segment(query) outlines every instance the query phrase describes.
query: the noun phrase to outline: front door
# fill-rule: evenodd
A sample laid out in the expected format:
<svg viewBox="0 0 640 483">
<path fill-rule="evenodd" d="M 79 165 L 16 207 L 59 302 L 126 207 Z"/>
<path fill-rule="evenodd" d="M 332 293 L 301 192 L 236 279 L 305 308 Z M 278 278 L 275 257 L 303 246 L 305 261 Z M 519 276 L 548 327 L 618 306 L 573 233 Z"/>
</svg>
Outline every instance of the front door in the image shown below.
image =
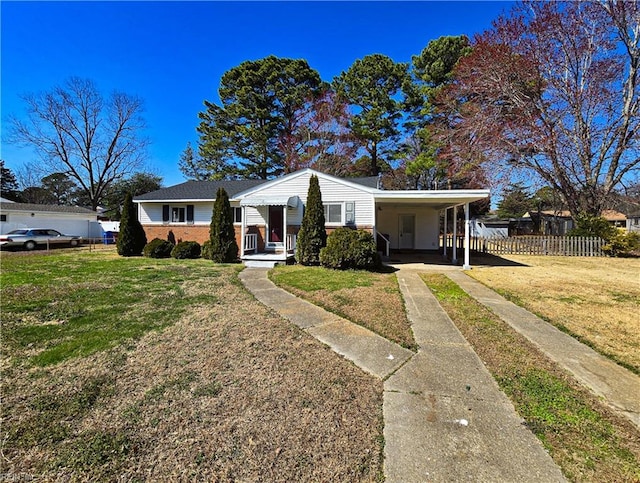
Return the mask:
<svg viewBox="0 0 640 483">
<path fill-rule="evenodd" d="M 399 249 L 413 249 L 414 247 L 415 215 L 411 214 L 404 214 L 399 216 Z"/>
<path fill-rule="evenodd" d="M 268 242 L 273 243 L 282 243 L 283 241 L 284 226 L 283 225 L 283 206 L 269 206 L 269 231 Z"/>
</svg>

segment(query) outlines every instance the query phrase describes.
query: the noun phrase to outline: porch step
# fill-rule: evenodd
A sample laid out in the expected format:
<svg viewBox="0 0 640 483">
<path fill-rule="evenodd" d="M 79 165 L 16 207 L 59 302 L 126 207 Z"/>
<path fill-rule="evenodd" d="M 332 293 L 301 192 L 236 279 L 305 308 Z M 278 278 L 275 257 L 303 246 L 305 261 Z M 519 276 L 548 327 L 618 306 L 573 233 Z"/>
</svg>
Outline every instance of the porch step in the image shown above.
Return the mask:
<svg viewBox="0 0 640 483">
<path fill-rule="evenodd" d="M 243 263 L 248 268 L 272 268 L 279 264 L 283 264 L 287 262 L 283 260 L 244 260 Z"/>
</svg>

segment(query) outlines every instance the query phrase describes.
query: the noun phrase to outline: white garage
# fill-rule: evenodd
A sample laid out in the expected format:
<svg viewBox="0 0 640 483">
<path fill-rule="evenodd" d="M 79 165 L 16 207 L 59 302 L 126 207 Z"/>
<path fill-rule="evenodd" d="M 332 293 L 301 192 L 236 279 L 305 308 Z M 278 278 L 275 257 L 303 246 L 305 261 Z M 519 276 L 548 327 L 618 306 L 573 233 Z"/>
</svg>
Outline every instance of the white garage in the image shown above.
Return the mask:
<svg viewBox="0 0 640 483">
<path fill-rule="evenodd" d="M 48 228 L 57 230 L 65 234 L 77 235 L 85 238 L 102 237 L 102 230 L 98 222 L 96 212 L 81 207 L 19 203 L 2 200 L 0 204 L 0 234 L 5 234 L 14 229 L 29 228 Z"/>
</svg>

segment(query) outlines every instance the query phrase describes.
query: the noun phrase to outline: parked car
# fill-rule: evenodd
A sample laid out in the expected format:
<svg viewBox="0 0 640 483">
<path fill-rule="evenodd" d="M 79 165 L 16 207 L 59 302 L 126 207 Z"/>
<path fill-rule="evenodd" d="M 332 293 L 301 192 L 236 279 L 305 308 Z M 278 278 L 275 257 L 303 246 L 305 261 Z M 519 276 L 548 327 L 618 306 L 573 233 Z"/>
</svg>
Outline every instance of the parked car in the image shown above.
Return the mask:
<svg viewBox="0 0 640 483">
<path fill-rule="evenodd" d="M 32 228 L 28 229 L 19 229 L 11 231 L 8 233 L 0 236 L 0 247 L 5 248 L 22 247 L 27 250 L 31 250 L 35 249 L 37 245 L 52 245 L 67 244 L 73 247 L 78 246 L 82 241 L 82 237 L 73 235 L 65 235 L 53 229 L 39 229 Z"/>
</svg>

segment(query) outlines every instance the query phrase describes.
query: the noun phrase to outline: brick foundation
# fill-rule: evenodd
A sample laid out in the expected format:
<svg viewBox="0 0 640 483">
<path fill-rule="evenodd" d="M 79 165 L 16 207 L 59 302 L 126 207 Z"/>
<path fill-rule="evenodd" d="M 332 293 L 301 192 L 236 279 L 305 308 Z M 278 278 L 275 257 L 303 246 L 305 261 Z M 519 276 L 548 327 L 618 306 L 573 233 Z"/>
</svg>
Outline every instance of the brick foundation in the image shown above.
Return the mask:
<svg viewBox="0 0 640 483">
<path fill-rule="evenodd" d="M 209 225 L 169 225 L 143 225 L 148 243 L 156 237 L 167 241 L 169 231 L 173 231 L 176 241 L 196 241 L 202 245 L 205 241 L 209 240 Z M 264 251 L 266 238 L 265 225 L 246 227 L 248 234 L 257 233 L 257 243 L 259 252 Z M 234 225 L 236 240 L 239 250 L 241 246 L 241 225 Z M 287 234 L 297 234 L 300 227 L 288 225 L 287 230 Z M 335 227 L 327 227 L 326 231 L 328 235 L 335 230 Z M 368 226 L 357 227 L 370 231 L 374 229 Z"/>
</svg>

